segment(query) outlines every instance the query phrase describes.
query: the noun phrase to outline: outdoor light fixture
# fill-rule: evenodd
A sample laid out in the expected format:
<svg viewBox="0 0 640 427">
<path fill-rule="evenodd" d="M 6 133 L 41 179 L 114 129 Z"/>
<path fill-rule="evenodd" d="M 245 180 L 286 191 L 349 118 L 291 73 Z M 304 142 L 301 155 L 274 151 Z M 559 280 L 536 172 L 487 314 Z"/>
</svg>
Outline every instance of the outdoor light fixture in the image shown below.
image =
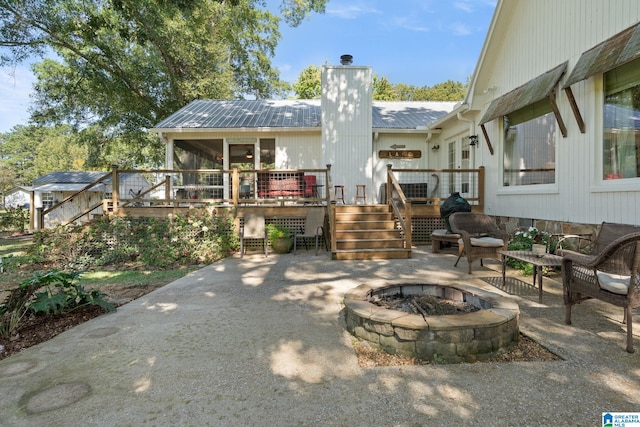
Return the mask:
<svg viewBox="0 0 640 427">
<path fill-rule="evenodd" d="M 469 138 L 469 145 L 472 146 L 476 146 L 478 143 L 478 135 L 470 135 Z"/>
<path fill-rule="evenodd" d="M 253 159 L 253 152 L 251 150 L 247 150 L 246 157 L 248 159 Z"/>
<path fill-rule="evenodd" d="M 432 147 L 432 151 L 436 151 L 439 150 L 440 146 L 439 145 L 435 145 Z"/>
</svg>

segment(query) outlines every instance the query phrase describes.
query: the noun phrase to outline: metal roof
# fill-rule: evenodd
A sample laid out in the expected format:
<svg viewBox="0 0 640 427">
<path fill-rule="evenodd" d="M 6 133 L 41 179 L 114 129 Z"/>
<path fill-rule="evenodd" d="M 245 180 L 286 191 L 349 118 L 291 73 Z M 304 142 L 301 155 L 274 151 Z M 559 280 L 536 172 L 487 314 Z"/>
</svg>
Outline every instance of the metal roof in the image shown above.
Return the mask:
<svg viewBox="0 0 640 427">
<path fill-rule="evenodd" d="M 567 67 L 567 61 L 535 78 L 523 85 L 492 101 L 479 123 L 481 125 L 499 117 L 512 113 L 537 102 L 549 96 L 556 86 L 559 80 L 564 73 Z"/>
<path fill-rule="evenodd" d="M 321 107 L 320 100 L 197 100 L 192 102 L 156 125 L 154 129 L 228 129 L 251 128 L 321 128 Z M 374 102 L 372 109 L 372 127 L 379 129 L 413 129 L 422 128 L 450 112 L 456 104 L 455 102 Z"/>
<path fill-rule="evenodd" d="M 601 74 L 634 60 L 640 57 L 640 23 L 639 23 L 613 36 L 590 49 L 582 54 L 568 79 L 564 85 L 564 89 L 578 82 L 597 74 Z"/>
<path fill-rule="evenodd" d="M 34 186 L 39 185 L 52 183 L 63 184 L 88 184 L 97 180 L 109 172 L 89 171 L 59 171 L 57 172 L 53 172 L 38 178 L 33 181 Z M 110 175 L 105 181 L 111 181 L 111 176 Z"/>
<path fill-rule="evenodd" d="M 454 107 L 459 103 L 455 102 L 390 102 L 374 101 L 372 109 L 372 127 L 378 129 L 415 129 L 424 128 L 452 111 Z"/>
<path fill-rule="evenodd" d="M 78 192 L 84 189 L 87 185 L 87 183 L 82 183 L 78 184 L 68 183 L 63 184 L 61 183 L 46 183 L 48 184 L 38 185 L 35 189 L 39 192 L 52 192 L 56 191 L 63 192 Z M 87 190 L 93 192 L 100 192 L 104 191 L 104 184 L 99 184 L 94 186 Z"/>
</svg>

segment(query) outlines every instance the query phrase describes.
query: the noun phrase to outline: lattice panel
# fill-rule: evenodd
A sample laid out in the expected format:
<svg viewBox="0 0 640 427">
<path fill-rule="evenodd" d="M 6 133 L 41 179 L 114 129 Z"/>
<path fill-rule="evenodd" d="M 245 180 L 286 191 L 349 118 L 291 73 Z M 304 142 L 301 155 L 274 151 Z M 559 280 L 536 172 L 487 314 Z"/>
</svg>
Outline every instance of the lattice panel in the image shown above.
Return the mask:
<svg viewBox="0 0 640 427">
<path fill-rule="evenodd" d="M 304 232 L 305 218 L 266 218 L 265 221 L 266 224 L 274 224 L 279 225 L 288 229 L 293 233 L 296 229 L 298 233 Z M 252 248 L 261 248 L 263 243 L 261 241 L 252 239 L 245 241 L 247 247 Z M 241 226 L 244 226 L 244 218 L 241 218 L 240 221 Z"/>
<path fill-rule="evenodd" d="M 431 244 L 431 235 L 434 230 L 447 228 L 444 221 L 441 217 L 412 217 L 412 242 L 415 244 Z"/>
</svg>

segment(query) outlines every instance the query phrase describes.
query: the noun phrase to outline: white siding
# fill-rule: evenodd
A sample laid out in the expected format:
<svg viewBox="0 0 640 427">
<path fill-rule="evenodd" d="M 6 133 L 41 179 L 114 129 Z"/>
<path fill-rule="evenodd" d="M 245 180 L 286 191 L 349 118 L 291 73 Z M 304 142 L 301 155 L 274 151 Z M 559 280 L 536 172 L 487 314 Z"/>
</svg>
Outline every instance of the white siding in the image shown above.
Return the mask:
<svg viewBox="0 0 640 427">
<path fill-rule="evenodd" d="M 571 87 L 586 124 L 586 134 L 580 132 L 566 96 L 562 91 L 556 98 L 569 135 L 564 139 L 558 131 L 556 154 L 556 184 L 515 187 L 503 187 L 502 178 L 503 157 L 502 142 L 502 125 L 499 119 L 487 123 L 486 127 L 494 148 L 494 155 L 490 154 L 483 137 L 477 152 L 476 166 L 486 166 L 486 212 L 494 215 L 596 224 L 605 221 L 628 223 L 640 223 L 640 179 L 603 182 L 601 178 L 602 109 L 601 76 L 595 76 Z M 565 0 L 505 1 L 502 5 L 491 40 L 476 76 L 472 101 L 476 124 L 491 101 L 564 62 L 569 61 L 567 73 L 560 81 L 560 85 L 572 71 L 581 54 L 595 45 L 640 21 L 640 0 Z M 465 117 L 474 117 L 471 112 Z"/>
<path fill-rule="evenodd" d="M 389 134 L 385 133 L 378 136 L 377 140 L 374 139 L 373 147 L 374 169 L 373 178 L 371 186 L 367 185 L 367 201 L 373 200 L 378 202 L 380 191 L 380 185 L 386 183 L 387 165 L 391 164 L 394 169 L 425 169 L 429 167 L 429 158 L 437 155 L 431 150 L 431 146 L 426 143 L 426 134 Z M 391 150 L 393 144 L 406 146 L 401 150 L 420 150 L 422 154 L 420 159 L 390 159 L 386 158 L 380 159 L 378 156 L 380 150 Z M 355 188 L 351 191 L 355 192 Z"/>
<path fill-rule="evenodd" d="M 320 132 L 311 133 L 293 132 L 272 134 L 268 137 L 275 137 L 276 141 L 276 167 L 284 169 L 319 169 L 327 167 L 322 161 L 322 154 L 321 137 Z"/>
<path fill-rule="evenodd" d="M 190 139 L 203 139 L 207 140 L 235 138 L 241 137 L 249 139 L 254 138 L 256 141 L 260 139 L 275 139 L 276 143 L 276 168 L 305 169 L 318 169 L 325 168 L 326 164 L 322 162 L 322 156 L 321 135 L 319 130 L 315 131 L 283 131 L 276 129 L 265 131 L 249 131 L 235 132 L 231 131 L 227 132 L 222 131 L 216 132 L 190 132 L 171 134 L 171 140 Z M 167 169 L 173 169 L 172 162 L 167 161 Z M 168 146 L 167 153 L 172 152 L 172 146 Z"/>
<path fill-rule="evenodd" d="M 344 185 L 346 203 L 355 203 L 355 189 L 357 184 L 366 184 L 368 192 L 373 187 L 372 128 L 372 84 L 371 67 L 351 66 L 322 66 L 322 139 L 323 163 L 332 165 L 331 177 L 334 185 Z"/>
</svg>

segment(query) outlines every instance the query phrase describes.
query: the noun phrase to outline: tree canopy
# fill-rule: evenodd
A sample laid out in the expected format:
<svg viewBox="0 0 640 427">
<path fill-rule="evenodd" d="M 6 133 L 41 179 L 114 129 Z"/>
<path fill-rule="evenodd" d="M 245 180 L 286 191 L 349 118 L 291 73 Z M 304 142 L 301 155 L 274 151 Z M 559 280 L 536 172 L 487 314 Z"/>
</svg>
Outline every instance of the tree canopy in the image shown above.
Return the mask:
<svg viewBox="0 0 640 427">
<path fill-rule="evenodd" d="M 34 179 L 53 171 L 62 170 L 83 170 L 88 155 L 86 146 L 79 143 L 73 130 L 68 126 L 61 125 L 49 127 L 31 126 L 18 126 L 10 133 L 0 136 L 0 192 L 3 192 L 19 184 L 30 184 Z"/>
<path fill-rule="evenodd" d="M 464 100 L 468 84 L 466 85 L 460 82 L 450 80 L 430 86 L 425 86 L 419 87 L 402 83 L 394 84 L 389 81 L 386 76 L 380 76 L 375 72 L 372 78 L 373 99 L 381 101 L 460 101 Z M 294 96 L 298 99 L 311 99 L 320 98 L 321 94 L 321 68 L 314 65 L 310 65 L 301 71 L 297 79 L 293 84 Z"/>
<path fill-rule="evenodd" d="M 283 92 L 287 86 L 270 63 L 280 36 L 278 28 L 280 18 L 265 9 L 262 1 L 252 0 L 0 0 L 0 65 L 18 63 L 33 58 L 46 58 L 32 67 L 37 79 L 32 121 L 37 124 L 68 124 L 85 133 L 85 141 L 91 136 L 99 137 L 91 144 L 104 147 L 112 140 L 137 145 L 139 149 L 153 143 L 146 131 L 160 120 L 197 98 L 230 99 L 250 94 L 260 97 L 271 97 Z M 280 8 L 283 17 L 289 25 L 296 25 L 311 12 L 323 12 L 326 0 L 282 0 Z"/>
</svg>

